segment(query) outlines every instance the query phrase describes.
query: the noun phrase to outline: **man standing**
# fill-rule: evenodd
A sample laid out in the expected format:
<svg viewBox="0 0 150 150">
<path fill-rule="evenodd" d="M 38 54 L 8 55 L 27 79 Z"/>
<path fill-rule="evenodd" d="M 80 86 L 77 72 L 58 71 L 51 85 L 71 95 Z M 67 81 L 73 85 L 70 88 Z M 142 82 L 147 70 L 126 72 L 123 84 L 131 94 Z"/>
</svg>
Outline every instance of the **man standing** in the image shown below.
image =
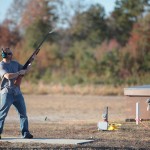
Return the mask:
<svg viewBox="0 0 150 150">
<path fill-rule="evenodd" d="M 33 136 L 34 135 L 30 134 L 28 127 L 28 119 L 26 111 L 26 107 L 23 95 L 22 94 L 19 87 L 14 84 L 15 79 L 20 75 L 25 75 L 29 68 L 26 70 L 22 70 L 22 65 L 17 62 L 12 60 L 13 53 L 12 52 L 9 48 L 4 48 L 6 49 L 2 50 L 2 60 L 0 63 L 0 75 L 2 79 L 1 84 L 1 91 L 0 110 L 0 139 L 3 130 L 4 122 L 9 110 L 10 106 L 13 104 L 16 109 L 17 110 L 20 117 L 20 127 L 22 134 L 23 138 L 33 138 Z"/>
</svg>

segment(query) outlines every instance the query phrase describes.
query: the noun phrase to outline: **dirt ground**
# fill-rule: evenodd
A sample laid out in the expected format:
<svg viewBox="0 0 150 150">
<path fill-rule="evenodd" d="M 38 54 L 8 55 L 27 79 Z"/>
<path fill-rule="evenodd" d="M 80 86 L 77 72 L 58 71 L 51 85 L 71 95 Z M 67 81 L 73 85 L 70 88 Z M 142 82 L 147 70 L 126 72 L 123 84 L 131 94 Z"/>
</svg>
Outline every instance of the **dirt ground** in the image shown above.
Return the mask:
<svg viewBox="0 0 150 150">
<path fill-rule="evenodd" d="M 95 142 L 78 145 L 55 145 L 35 143 L 28 144 L 20 143 L 15 143 L 13 144 L 8 142 L 4 143 L 0 142 L 0 149 L 146 149 L 146 150 L 150 149 L 150 122 L 141 122 L 138 126 L 133 122 L 125 122 L 125 119 L 130 118 L 135 118 L 135 109 L 134 105 L 137 100 L 129 99 L 124 96 L 112 96 L 74 95 L 24 95 L 27 107 L 29 122 L 30 131 L 34 136 L 34 138 L 62 138 L 69 139 L 93 139 Z M 4 131 L 1 137 L 20 137 L 19 119 L 17 114 L 15 110 L 12 106 L 6 119 L 5 124 Z M 102 115 L 103 111 L 106 106 L 108 106 L 109 115 L 108 116 L 109 123 L 121 123 L 122 125 L 118 130 L 114 131 L 97 131 L 97 123 L 102 120 Z M 141 106 L 141 115 L 143 110 L 146 114 L 142 117 L 149 119 L 150 115 L 146 110 L 145 100 L 140 100 Z"/>
</svg>

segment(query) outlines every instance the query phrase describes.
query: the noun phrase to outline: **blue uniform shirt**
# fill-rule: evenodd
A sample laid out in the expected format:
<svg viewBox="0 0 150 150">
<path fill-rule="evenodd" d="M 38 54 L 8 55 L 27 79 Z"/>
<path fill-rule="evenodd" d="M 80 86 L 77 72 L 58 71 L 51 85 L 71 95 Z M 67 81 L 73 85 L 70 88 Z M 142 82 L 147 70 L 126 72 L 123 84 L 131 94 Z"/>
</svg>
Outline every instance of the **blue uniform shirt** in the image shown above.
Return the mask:
<svg viewBox="0 0 150 150">
<path fill-rule="evenodd" d="M 15 73 L 22 69 L 22 65 L 20 64 L 16 61 L 10 61 L 10 63 L 6 63 L 3 61 L 1 61 L 0 64 L 0 77 L 2 78 L 1 85 L 1 94 L 8 93 L 21 94 L 20 88 L 14 85 L 14 82 L 16 78 L 10 79 L 3 78 L 5 77 L 3 76 L 7 73 Z"/>
</svg>

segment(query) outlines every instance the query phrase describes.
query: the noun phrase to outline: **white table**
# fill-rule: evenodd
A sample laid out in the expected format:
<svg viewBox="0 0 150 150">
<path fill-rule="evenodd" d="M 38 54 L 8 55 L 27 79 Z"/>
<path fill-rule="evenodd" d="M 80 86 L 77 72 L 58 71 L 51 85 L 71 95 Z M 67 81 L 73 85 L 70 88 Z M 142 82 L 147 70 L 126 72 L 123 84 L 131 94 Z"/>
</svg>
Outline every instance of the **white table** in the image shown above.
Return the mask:
<svg viewBox="0 0 150 150">
<path fill-rule="evenodd" d="M 144 85 L 140 86 L 136 86 L 127 88 L 124 88 L 124 95 L 129 96 L 133 96 L 146 97 L 150 97 L 150 85 Z"/>
<path fill-rule="evenodd" d="M 130 115 L 127 117 L 131 118 L 129 117 L 134 115 L 135 117 L 136 111 L 135 113 L 136 105 L 137 101 L 139 104 L 140 114 L 141 120 L 142 118 L 146 119 L 150 119 L 150 111 L 147 111 L 148 103 L 146 102 L 149 98 L 150 100 L 150 85 L 143 85 L 139 86 L 135 86 L 126 88 L 124 88 L 124 95 L 127 96 L 128 106 L 126 107 L 130 108 Z"/>
</svg>

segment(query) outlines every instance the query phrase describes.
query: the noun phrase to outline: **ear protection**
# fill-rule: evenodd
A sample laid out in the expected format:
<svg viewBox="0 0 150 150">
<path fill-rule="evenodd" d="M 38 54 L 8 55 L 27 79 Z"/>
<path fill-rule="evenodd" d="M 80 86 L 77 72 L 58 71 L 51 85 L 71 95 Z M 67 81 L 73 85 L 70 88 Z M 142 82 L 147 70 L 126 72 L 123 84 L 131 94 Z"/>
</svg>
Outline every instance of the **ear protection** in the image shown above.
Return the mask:
<svg viewBox="0 0 150 150">
<path fill-rule="evenodd" d="M 5 48 L 5 51 L 2 47 L 2 53 L 1 54 L 2 58 L 7 58 L 7 54 L 8 55 L 6 51 L 8 51 L 6 50 L 10 48 Z"/>
<path fill-rule="evenodd" d="M 7 58 L 7 53 L 3 51 L 5 50 L 2 49 L 2 53 L 1 54 L 2 58 Z"/>
</svg>

